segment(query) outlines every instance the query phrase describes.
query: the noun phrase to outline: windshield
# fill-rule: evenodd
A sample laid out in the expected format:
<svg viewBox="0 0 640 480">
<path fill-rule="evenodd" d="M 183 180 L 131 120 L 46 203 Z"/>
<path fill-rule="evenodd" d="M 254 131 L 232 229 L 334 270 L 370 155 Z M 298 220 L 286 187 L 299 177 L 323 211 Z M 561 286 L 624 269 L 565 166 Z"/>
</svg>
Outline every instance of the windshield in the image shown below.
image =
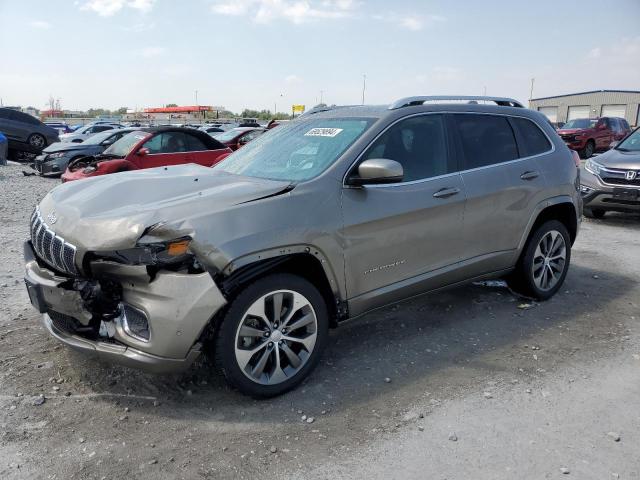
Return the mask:
<svg viewBox="0 0 640 480">
<path fill-rule="evenodd" d="M 619 144 L 616 148 L 618 150 L 625 151 L 629 151 L 640 152 L 640 129 L 637 129 Z"/>
<path fill-rule="evenodd" d="M 116 156 L 120 157 L 124 157 L 129 154 L 133 147 L 139 142 L 150 135 L 148 132 L 140 131 L 133 131 L 120 139 L 113 144 L 104 151 L 103 154 Z"/>
<path fill-rule="evenodd" d="M 334 162 L 373 123 L 374 119 L 336 118 L 332 119 L 312 119 L 307 121 L 295 122 L 269 131 L 217 164 L 213 169 L 235 174 L 278 180 L 295 181 L 302 181 L 310 179 L 320 174 Z"/>
<path fill-rule="evenodd" d="M 250 130 L 243 130 L 233 129 L 226 132 L 217 134 L 213 137 L 217 140 L 221 142 L 225 142 L 233 140 L 236 136 L 240 135 L 240 134 L 248 132 Z"/>
<path fill-rule="evenodd" d="M 105 140 L 109 138 L 118 132 L 114 130 L 110 130 L 93 135 L 83 142 L 83 144 L 88 145 L 97 145 L 101 143 Z"/>
<path fill-rule="evenodd" d="M 597 123 L 597 119 L 574 119 L 569 121 L 563 125 L 562 129 L 575 129 L 592 128 Z"/>
</svg>

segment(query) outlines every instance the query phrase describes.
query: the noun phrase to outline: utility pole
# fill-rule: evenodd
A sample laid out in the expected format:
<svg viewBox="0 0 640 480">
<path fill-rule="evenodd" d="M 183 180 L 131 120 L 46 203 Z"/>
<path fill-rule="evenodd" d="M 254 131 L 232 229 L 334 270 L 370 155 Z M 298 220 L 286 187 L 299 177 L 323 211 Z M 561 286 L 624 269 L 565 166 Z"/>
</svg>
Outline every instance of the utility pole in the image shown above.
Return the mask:
<svg viewBox="0 0 640 480">
<path fill-rule="evenodd" d="M 535 78 L 531 78 L 530 95 L 529 99 L 530 103 L 533 97 L 534 86 Z"/>
<path fill-rule="evenodd" d="M 363 81 L 362 98 L 362 105 L 366 104 L 365 103 L 365 99 L 366 83 L 366 74 L 363 74 Z"/>
</svg>

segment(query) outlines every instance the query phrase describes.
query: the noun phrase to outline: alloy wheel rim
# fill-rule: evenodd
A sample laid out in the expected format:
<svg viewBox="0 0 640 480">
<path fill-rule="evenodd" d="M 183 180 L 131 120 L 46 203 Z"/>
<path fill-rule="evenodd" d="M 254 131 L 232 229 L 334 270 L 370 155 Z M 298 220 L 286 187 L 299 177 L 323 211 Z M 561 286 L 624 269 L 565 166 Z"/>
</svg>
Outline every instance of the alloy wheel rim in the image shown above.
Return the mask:
<svg viewBox="0 0 640 480">
<path fill-rule="evenodd" d="M 295 376 L 306 364 L 314 350 L 317 337 L 317 318 L 311 302 L 298 292 L 287 290 L 278 290 L 264 295 L 255 301 L 245 312 L 236 332 L 235 341 L 235 355 L 237 363 L 243 374 L 253 382 L 265 385 L 279 384 Z"/>
<path fill-rule="evenodd" d="M 565 240 L 561 233 L 555 230 L 546 233 L 541 239 L 535 251 L 533 259 L 532 270 L 533 277 L 536 287 L 543 291 L 548 291 L 555 287 L 558 283 L 564 271 L 566 263 L 566 245 Z"/>
<path fill-rule="evenodd" d="M 44 143 L 44 142 L 43 138 L 37 135 L 36 135 L 31 138 L 31 145 L 35 147 L 41 147 Z"/>
</svg>

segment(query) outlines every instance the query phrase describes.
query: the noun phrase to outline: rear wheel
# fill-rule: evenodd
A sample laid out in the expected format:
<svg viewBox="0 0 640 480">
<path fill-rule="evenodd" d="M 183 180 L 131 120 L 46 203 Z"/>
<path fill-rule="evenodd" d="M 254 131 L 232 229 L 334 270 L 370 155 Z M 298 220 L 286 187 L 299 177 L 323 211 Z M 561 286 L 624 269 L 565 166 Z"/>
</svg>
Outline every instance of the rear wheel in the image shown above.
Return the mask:
<svg viewBox="0 0 640 480">
<path fill-rule="evenodd" d="M 587 159 L 594 155 L 595 149 L 595 145 L 593 141 L 589 140 L 583 149 L 579 152 L 581 157 L 584 159 Z"/>
<path fill-rule="evenodd" d="M 562 286 L 569 267 L 571 251 L 571 239 L 565 226 L 560 221 L 550 220 L 541 225 L 531 234 L 515 270 L 507 280 L 508 285 L 515 291 L 523 295 L 544 300 L 551 298 Z"/>
<path fill-rule="evenodd" d="M 245 394 L 257 397 L 269 397 L 283 393 L 295 387 L 307 377 L 317 364 L 328 337 L 328 313 L 323 297 L 313 285 L 303 278 L 288 274 L 275 274 L 263 278 L 248 286 L 233 300 L 224 316 L 217 338 L 215 349 L 216 363 L 229 383 Z"/>
<path fill-rule="evenodd" d="M 598 209 L 584 208 L 583 213 L 585 217 L 595 219 L 601 219 L 605 216 L 606 210 L 600 209 Z"/>
<path fill-rule="evenodd" d="M 46 145 L 46 140 L 44 136 L 40 134 L 35 133 L 33 134 L 32 134 L 28 137 L 27 141 L 30 146 L 39 150 L 43 149 Z"/>
</svg>

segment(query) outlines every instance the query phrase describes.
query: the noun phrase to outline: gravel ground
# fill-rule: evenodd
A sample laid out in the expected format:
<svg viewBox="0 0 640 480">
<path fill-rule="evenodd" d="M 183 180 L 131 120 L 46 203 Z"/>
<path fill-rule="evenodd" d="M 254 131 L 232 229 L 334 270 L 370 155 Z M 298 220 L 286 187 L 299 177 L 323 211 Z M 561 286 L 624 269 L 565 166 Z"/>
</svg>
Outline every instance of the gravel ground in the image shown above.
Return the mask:
<svg viewBox="0 0 640 480">
<path fill-rule="evenodd" d="M 640 225 L 639 216 L 609 215 L 602 221 L 584 221 L 564 289 L 553 300 L 540 304 L 523 301 L 498 284 L 467 286 L 428 296 L 370 314 L 332 332 L 330 345 L 318 369 L 302 387 L 280 398 L 256 402 L 226 388 L 205 360 L 181 376 L 156 376 L 100 363 L 61 346 L 45 333 L 22 285 L 22 242 L 27 236 L 27 221 L 33 207 L 58 180 L 22 176 L 21 166 L 0 167 L 0 402 L 0 479 L 242 478 L 329 478 L 530 479 L 570 477 L 584 479 L 640 479 Z"/>
</svg>

